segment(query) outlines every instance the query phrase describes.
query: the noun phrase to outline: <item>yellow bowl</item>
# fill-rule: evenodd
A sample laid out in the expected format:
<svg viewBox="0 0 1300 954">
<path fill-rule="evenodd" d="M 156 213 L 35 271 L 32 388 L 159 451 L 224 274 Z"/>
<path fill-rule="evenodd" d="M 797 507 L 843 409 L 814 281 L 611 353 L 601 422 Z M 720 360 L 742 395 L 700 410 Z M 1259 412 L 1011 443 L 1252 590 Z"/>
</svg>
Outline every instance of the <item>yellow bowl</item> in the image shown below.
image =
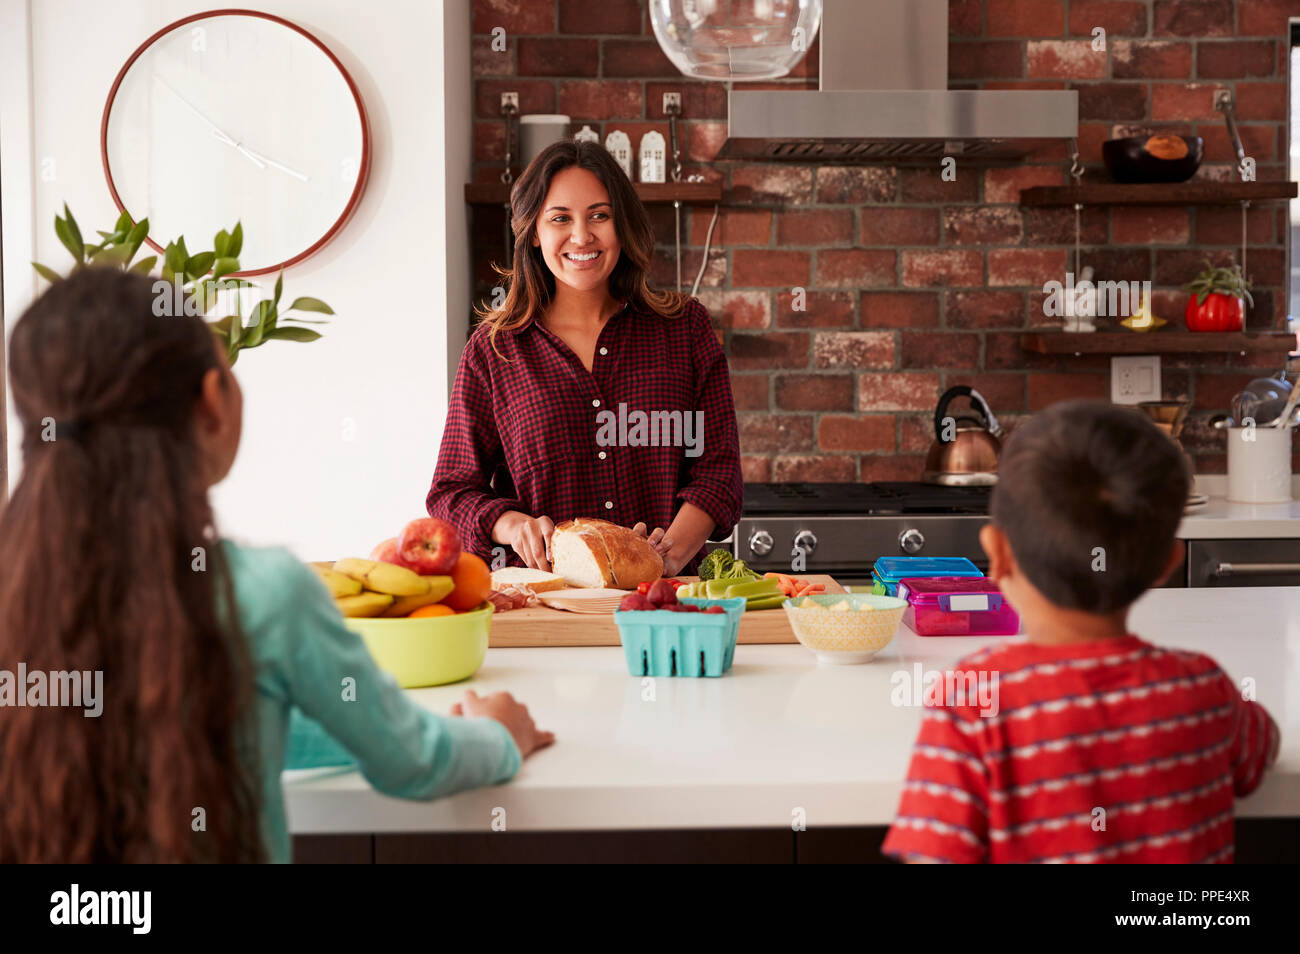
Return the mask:
<svg viewBox="0 0 1300 954">
<path fill-rule="evenodd" d="M 865 662 L 890 643 L 896 634 L 908 604 L 906 600 L 888 596 L 863 593 L 826 594 L 788 599 L 782 604 L 798 641 L 817 655 L 819 662 L 834 664 L 852 664 Z M 848 610 L 836 610 L 829 607 L 847 600 L 852 608 Z M 806 608 L 799 605 L 806 599 L 812 599 L 818 606 Z"/>
<path fill-rule="evenodd" d="M 345 618 L 346 625 L 360 635 L 378 666 L 393 676 L 403 689 L 433 686 L 464 680 L 476 673 L 483 663 L 489 643 L 490 621 L 494 606 L 486 601 L 474 610 L 453 615 L 417 618 Z"/>
</svg>

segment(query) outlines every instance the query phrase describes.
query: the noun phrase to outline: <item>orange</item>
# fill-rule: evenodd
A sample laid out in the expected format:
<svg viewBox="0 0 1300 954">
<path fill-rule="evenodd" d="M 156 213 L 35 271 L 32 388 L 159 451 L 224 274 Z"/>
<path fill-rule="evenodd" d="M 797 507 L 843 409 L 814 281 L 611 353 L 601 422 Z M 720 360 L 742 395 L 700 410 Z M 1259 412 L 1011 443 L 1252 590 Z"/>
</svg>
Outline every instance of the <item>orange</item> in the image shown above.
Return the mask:
<svg viewBox="0 0 1300 954">
<path fill-rule="evenodd" d="M 419 608 L 410 613 L 407 618 L 414 618 L 435 617 L 449 615 L 453 615 L 454 611 L 451 607 L 443 604 L 431 604 Z"/>
<path fill-rule="evenodd" d="M 451 572 L 454 584 L 454 590 L 442 601 L 442 605 L 448 606 L 457 611 L 469 610 L 485 601 L 491 592 L 491 572 L 485 561 L 472 553 L 462 552 Z"/>
</svg>

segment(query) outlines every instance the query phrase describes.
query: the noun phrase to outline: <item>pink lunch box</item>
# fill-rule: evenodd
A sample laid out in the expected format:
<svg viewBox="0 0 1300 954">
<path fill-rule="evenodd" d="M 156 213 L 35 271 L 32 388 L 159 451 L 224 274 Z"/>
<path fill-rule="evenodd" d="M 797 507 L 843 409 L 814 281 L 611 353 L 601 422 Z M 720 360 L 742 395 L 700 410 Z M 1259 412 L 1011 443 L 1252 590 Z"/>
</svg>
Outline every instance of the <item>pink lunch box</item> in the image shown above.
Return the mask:
<svg viewBox="0 0 1300 954">
<path fill-rule="evenodd" d="M 907 600 L 909 604 L 902 621 L 917 634 L 923 636 L 971 635 L 976 636 L 1011 635 L 1018 633 L 1020 626 L 1018 615 L 1004 599 L 996 582 L 985 577 L 910 577 L 898 581 L 898 596 Z"/>
</svg>

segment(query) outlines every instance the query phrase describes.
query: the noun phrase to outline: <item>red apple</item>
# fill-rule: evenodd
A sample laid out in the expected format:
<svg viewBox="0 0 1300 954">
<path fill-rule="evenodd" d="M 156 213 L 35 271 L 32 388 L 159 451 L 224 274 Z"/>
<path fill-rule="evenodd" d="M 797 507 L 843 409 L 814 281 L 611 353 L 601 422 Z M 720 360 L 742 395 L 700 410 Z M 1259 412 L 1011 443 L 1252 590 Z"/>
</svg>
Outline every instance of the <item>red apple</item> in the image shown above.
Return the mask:
<svg viewBox="0 0 1300 954">
<path fill-rule="evenodd" d="M 405 566 L 398 553 L 398 539 L 394 537 L 386 540 L 377 545 L 370 553 L 369 559 L 380 562 L 385 562 L 401 566 Z"/>
<path fill-rule="evenodd" d="M 432 517 L 415 519 L 407 524 L 397 539 L 397 554 L 403 565 L 421 575 L 448 575 L 459 559 L 461 552 L 461 544 L 457 532 L 450 524 Z"/>
</svg>

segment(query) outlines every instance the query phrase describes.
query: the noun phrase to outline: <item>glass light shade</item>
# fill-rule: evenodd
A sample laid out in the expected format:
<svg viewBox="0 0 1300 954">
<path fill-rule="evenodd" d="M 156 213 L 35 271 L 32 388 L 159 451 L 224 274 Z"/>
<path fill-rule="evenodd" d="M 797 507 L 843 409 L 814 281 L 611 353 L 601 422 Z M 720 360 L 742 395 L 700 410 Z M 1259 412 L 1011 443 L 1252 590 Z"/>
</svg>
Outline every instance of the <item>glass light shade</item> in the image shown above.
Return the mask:
<svg viewBox="0 0 1300 954">
<path fill-rule="evenodd" d="M 669 59 L 686 76 L 716 80 L 762 80 L 783 77 L 807 54 L 820 26 L 823 0 L 650 0 L 651 20 L 655 36 Z"/>
</svg>

